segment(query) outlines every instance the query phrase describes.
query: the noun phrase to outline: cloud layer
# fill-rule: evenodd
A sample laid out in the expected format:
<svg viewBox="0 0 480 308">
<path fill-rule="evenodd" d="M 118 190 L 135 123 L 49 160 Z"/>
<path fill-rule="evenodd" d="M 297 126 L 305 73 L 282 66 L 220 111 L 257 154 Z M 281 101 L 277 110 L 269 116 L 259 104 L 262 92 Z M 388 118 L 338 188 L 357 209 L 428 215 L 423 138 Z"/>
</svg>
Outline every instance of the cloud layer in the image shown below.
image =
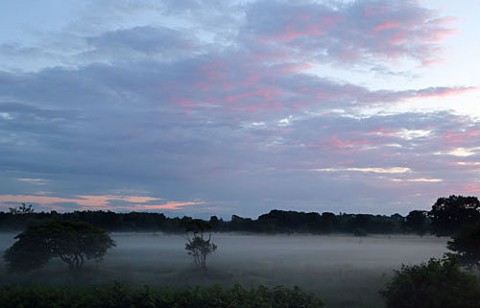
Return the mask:
<svg viewBox="0 0 480 308">
<path fill-rule="evenodd" d="M 433 65 L 442 59 L 444 38 L 455 33 L 455 20 L 419 5 L 417 1 L 266 1 L 198 3 L 194 1 L 131 1 L 95 1 L 78 12 L 78 17 L 57 31 L 41 34 L 42 43 L 18 40 L 0 43 L 0 111 L 0 204 L 6 207 L 19 202 L 32 202 L 46 209 L 178 210 L 182 213 L 228 215 L 233 213 L 254 216 L 273 207 L 303 210 L 389 213 L 427 207 L 434 198 L 452 193 L 473 195 L 480 190 L 478 175 L 480 124 L 477 119 L 445 109 L 425 110 L 420 108 L 424 100 L 441 100 L 477 90 L 476 84 L 430 84 L 425 87 L 411 87 L 404 77 L 414 67 Z M 404 80 L 395 87 L 380 90 L 376 84 L 343 77 L 365 71 L 372 78 Z"/>
</svg>

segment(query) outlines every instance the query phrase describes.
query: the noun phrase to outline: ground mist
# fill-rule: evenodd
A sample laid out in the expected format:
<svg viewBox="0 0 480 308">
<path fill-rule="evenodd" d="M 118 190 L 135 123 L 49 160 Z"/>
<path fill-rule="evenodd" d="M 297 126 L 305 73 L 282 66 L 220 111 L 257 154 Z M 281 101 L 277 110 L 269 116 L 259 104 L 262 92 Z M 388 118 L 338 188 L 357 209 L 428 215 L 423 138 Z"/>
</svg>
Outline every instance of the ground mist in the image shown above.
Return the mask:
<svg viewBox="0 0 480 308">
<path fill-rule="evenodd" d="M 440 257 L 446 250 L 446 238 L 424 237 L 402 235 L 357 237 L 340 235 L 321 236 L 317 235 L 264 235 L 212 234 L 212 241 L 218 245 L 218 250 L 207 259 L 208 271 L 193 270 L 192 259 L 184 250 L 185 240 L 181 235 L 154 233 L 113 233 L 112 237 L 118 245 L 109 251 L 101 263 L 87 262 L 84 273 L 74 276 L 69 274 L 65 264 L 58 260 L 53 260 L 45 268 L 26 274 L 7 274 L 2 259 L 0 271 L 0 280 L 2 284 L 16 282 L 24 284 L 79 285 L 95 285 L 107 283 L 114 280 L 134 286 L 162 286 L 166 285 L 182 287 L 208 286 L 218 284 L 228 287 L 238 283 L 248 286 L 264 284 L 270 286 L 278 285 L 295 286 L 314 292 L 323 298 L 329 307 L 382 307 L 383 301 L 378 292 L 390 278 L 394 269 L 399 269 L 402 264 L 415 264 L 433 257 Z M 0 238 L 0 248 L 2 252 L 14 242 L 15 233 L 1 233 Z"/>
</svg>

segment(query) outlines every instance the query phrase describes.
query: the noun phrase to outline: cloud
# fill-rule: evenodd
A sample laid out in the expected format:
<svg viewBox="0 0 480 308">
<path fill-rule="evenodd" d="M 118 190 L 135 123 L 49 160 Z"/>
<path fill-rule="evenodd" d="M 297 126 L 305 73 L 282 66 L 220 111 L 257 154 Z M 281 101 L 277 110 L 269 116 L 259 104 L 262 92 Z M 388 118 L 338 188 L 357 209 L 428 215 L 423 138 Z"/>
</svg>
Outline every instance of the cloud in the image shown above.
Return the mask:
<svg viewBox="0 0 480 308">
<path fill-rule="evenodd" d="M 20 182 L 24 182 L 29 183 L 33 185 L 38 185 L 42 186 L 47 184 L 48 181 L 44 179 L 32 178 L 17 178 L 16 180 Z"/>
<path fill-rule="evenodd" d="M 59 197 L 40 195 L 0 195 L 0 205 L 7 207 L 17 203 L 24 203 L 39 204 L 43 210 L 50 208 L 57 210 L 68 211 L 73 208 L 77 210 L 105 210 L 128 211 L 168 210 L 178 210 L 186 206 L 191 206 L 203 204 L 205 202 L 195 201 L 180 202 L 176 201 L 164 201 L 160 198 L 145 196 L 126 196 L 104 195 L 95 196 L 87 195 L 83 195 L 71 197 Z"/>
<path fill-rule="evenodd" d="M 443 182 L 443 179 L 433 178 L 413 178 L 409 179 L 392 179 L 392 181 L 397 182 L 406 182 L 423 183 L 434 183 Z"/>
<path fill-rule="evenodd" d="M 132 62 L 149 60 L 154 59 L 161 62 L 177 61 L 182 58 L 188 58 L 201 52 L 199 44 L 194 36 L 184 32 L 170 28 L 163 27 L 139 26 L 128 29 L 118 29 L 111 31 L 105 32 L 97 36 L 86 38 L 89 49 L 80 55 L 84 58 L 90 58 L 95 61 L 108 63 L 123 62 Z"/>
<path fill-rule="evenodd" d="M 348 77 L 351 70 L 366 71 L 385 65 L 401 66 L 403 60 L 426 64 L 442 56 L 440 43 L 452 30 L 451 20 L 421 6 L 415 1 L 308 1 L 286 2 L 282 1 L 218 2 L 178 1 L 155 2 L 146 1 L 132 2 L 105 1 L 95 2 L 67 27 L 49 35 L 41 44 L 19 42 L 0 48 L 0 59 L 6 55 L 0 74 L 0 194 L 5 202 L 37 202 L 64 210 L 84 208 L 127 210 L 133 209 L 203 211 L 212 205 L 239 213 L 257 213 L 270 207 L 290 206 L 333 209 L 341 202 L 352 209 L 363 199 L 370 209 L 377 209 L 374 203 L 395 205 L 400 194 L 404 205 L 427 200 L 453 183 L 460 186 L 477 180 L 475 172 L 457 163 L 474 164 L 478 161 L 478 120 L 449 111 L 405 112 L 400 106 L 422 103 L 424 99 L 441 100 L 478 89 L 471 85 L 444 85 L 424 82 L 425 86 L 409 88 L 410 80 L 404 77 L 393 88 L 383 89 L 367 80 L 360 83 Z M 30 58 L 41 59 L 35 70 L 21 64 Z M 393 83 L 391 74 L 379 71 L 381 78 Z M 345 72 L 343 80 L 336 72 Z"/>
<path fill-rule="evenodd" d="M 417 60 L 425 64 L 437 60 L 440 47 L 438 43 L 455 31 L 451 28 L 452 18 L 439 17 L 432 11 L 419 6 L 416 1 L 372 1 L 332 2 L 326 4 L 310 1 L 289 2 L 269 1 L 254 2 L 247 14 L 247 28 L 249 32 L 259 37 L 264 44 L 270 44 L 279 45 L 294 50 L 299 49 L 303 52 L 307 51 L 323 59 L 339 63 L 352 63 L 360 61 L 368 62 L 373 61 L 397 59 L 405 57 Z"/>
<path fill-rule="evenodd" d="M 458 157 L 466 157 L 470 156 L 475 155 L 476 151 L 480 149 L 480 148 L 464 149 L 466 148 L 456 148 L 444 154 L 455 156 Z M 443 154 L 441 153 L 440 153 L 438 154 Z"/>
<path fill-rule="evenodd" d="M 374 167 L 359 167 L 355 168 L 332 168 L 314 169 L 311 171 L 320 172 L 356 172 L 369 173 L 390 174 L 394 174 L 411 172 L 411 168 L 399 167 L 384 168 Z"/>
</svg>

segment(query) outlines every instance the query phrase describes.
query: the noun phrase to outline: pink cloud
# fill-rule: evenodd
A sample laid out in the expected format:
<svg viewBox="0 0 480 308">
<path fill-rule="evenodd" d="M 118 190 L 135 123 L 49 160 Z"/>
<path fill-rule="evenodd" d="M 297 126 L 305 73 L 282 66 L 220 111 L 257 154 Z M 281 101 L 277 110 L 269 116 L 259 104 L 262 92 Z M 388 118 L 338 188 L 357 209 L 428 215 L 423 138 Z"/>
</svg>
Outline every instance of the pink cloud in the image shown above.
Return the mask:
<svg viewBox="0 0 480 308">
<path fill-rule="evenodd" d="M 386 136 L 391 137 L 396 136 L 397 132 L 396 130 L 389 128 L 381 128 L 374 130 L 367 133 L 369 135 Z"/>
<path fill-rule="evenodd" d="M 283 65 L 280 69 L 280 71 L 286 74 L 294 74 L 304 72 L 309 70 L 313 68 L 314 67 L 313 64 L 309 63 L 290 63 Z"/>
<path fill-rule="evenodd" d="M 362 146 L 369 145 L 373 144 L 375 142 L 372 140 L 366 139 L 362 139 L 348 140 L 339 138 L 339 136 L 332 136 L 326 141 L 327 146 L 332 147 L 338 149 L 348 149 L 357 148 Z"/>
<path fill-rule="evenodd" d="M 450 28 L 446 28 L 449 27 L 457 21 L 457 19 L 452 17 L 446 17 L 444 18 L 438 18 L 430 21 L 429 24 L 431 24 L 434 28 L 436 24 L 437 25 L 441 25 L 445 28 L 441 29 L 436 29 L 438 30 L 431 33 L 430 41 L 433 42 L 438 43 L 443 41 L 458 32 L 458 29 Z"/>
<path fill-rule="evenodd" d="M 223 73 L 226 69 L 228 65 L 227 61 L 221 60 L 217 60 L 204 65 L 200 68 L 202 75 L 209 79 L 215 80 L 222 79 L 224 78 Z"/>
<path fill-rule="evenodd" d="M 388 30 L 392 29 L 397 28 L 400 26 L 400 23 L 396 21 L 386 21 L 386 22 L 379 24 L 374 27 L 374 31 L 379 31 Z"/>
<path fill-rule="evenodd" d="M 132 211 L 153 210 L 178 210 L 184 207 L 189 206 L 204 204 L 204 202 L 195 202 L 191 201 L 193 202 L 168 202 L 163 204 L 153 205 L 126 206 L 116 207 L 114 208 L 116 209 L 127 210 Z"/>
<path fill-rule="evenodd" d="M 454 195 L 452 194 L 461 195 L 470 195 L 477 196 L 480 190 L 480 183 L 459 183 L 457 184 L 449 186 L 454 188 L 450 188 L 448 193 L 444 192 L 441 193 L 444 195 Z"/>
<path fill-rule="evenodd" d="M 387 5 L 383 4 L 373 4 L 375 5 L 370 4 L 366 4 L 366 5 L 362 10 L 362 15 L 365 17 L 375 17 L 375 15 L 383 15 L 387 12 L 388 8 Z"/>
<path fill-rule="evenodd" d="M 44 208 L 65 211 L 72 210 L 71 206 L 63 206 L 62 203 L 68 203 L 77 205 L 73 210 L 123 210 L 121 211 L 129 210 L 133 211 L 150 210 L 176 210 L 182 207 L 203 204 L 205 202 L 193 201 L 182 202 L 172 201 L 160 202 L 164 199 L 161 198 L 145 196 L 129 196 L 107 195 L 83 195 L 72 197 L 59 197 L 39 195 L 0 195 L 0 205 L 5 208 L 12 207 L 11 203 L 24 203 L 39 204 Z M 123 203 L 128 203 L 128 205 L 122 204 Z"/>
<path fill-rule="evenodd" d="M 447 143 L 451 145 L 457 145 L 466 143 L 472 139 L 480 136 L 480 130 L 471 130 L 471 131 L 456 133 L 448 132 L 441 136 L 446 142 Z"/>
<path fill-rule="evenodd" d="M 414 96 L 415 97 L 421 98 L 426 97 L 447 97 L 449 96 L 463 94 L 468 92 L 475 91 L 479 90 L 479 87 L 451 87 L 453 88 L 447 87 L 435 87 L 437 88 L 432 88 L 424 89 L 417 91 Z"/>
<path fill-rule="evenodd" d="M 263 42 L 268 43 L 284 43 L 293 41 L 300 38 L 304 38 L 321 37 L 325 34 L 326 30 L 332 27 L 337 23 L 342 22 L 344 18 L 328 16 L 322 16 L 318 18 L 308 13 L 300 13 L 289 22 L 284 25 L 283 29 L 281 29 L 276 33 L 270 36 L 263 38 Z"/>
<path fill-rule="evenodd" d="M 341 62 L 346 61 L 350 62 L 360 60 L 404 58 L 405 57 L 416 59 L 425 64 L 438 61 L 441 50 L 439 44 L 455 31 L 452 27 L 453 18 L 436 18 L 435 12 L 420 6 L 414 2 L 396 1 L 372 4 L 365 1 L 357 1 L 343 6 L 339 9 L 321 5 L 309 5 L 305 4 L 287 5 L 283 8 L 284 19 L 275 18 L 276 14 L 271 14 L 273 19 L 262 19 L 261 23 L 252 21 L 253 29 L 258 28 L 259 40 L 265 44 L 276 43 L 286 50 L 293 47 L 292 52 L 296 54 L 300 52 L 302 56 L 318 56 L 319 52 L 328 59 Z"/>
</svg>

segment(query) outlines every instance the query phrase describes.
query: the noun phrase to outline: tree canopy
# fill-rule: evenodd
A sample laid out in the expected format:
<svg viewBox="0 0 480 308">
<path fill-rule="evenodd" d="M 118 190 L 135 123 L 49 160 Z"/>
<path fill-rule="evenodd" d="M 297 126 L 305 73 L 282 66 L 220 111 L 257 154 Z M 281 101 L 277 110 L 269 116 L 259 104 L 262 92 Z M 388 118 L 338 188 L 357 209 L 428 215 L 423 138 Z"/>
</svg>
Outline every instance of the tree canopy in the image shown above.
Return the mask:
<svg viewBox="0 0 480 308">
<path fill-rule="evenodd" d="M 443 197 L 438 199 L 432 207 L 432 209 L 429 213 L 430 219 L 431 217 L 433 231 L 438 235 L 451 235 L 460 231 L 463 226 L 470 224 L 477 224 L 480 220 L 480 210 L 479 212 L 480 202 L 477 197 L 469 196 L 460 196 L 452 195 L 447 198 Z"/>
<path fill-rule="evenodd" d="M 70 270 L 78 270 L 82 268 L 85 260 L 101 260 L 108 249 L 115 246 L 114 242 L 104 230 L 84 222 L 63 220 L 58 220 L 31 226 L 15 237 L 17 241 L 9 248 L 4 252 L 4 258 L 7 263 L 8 269 L 12 271 L 29 271 L 40 267 L 44 265 L 53 257 L 58 257 L 64 262 L 68 264 Z"/>
</svg>

